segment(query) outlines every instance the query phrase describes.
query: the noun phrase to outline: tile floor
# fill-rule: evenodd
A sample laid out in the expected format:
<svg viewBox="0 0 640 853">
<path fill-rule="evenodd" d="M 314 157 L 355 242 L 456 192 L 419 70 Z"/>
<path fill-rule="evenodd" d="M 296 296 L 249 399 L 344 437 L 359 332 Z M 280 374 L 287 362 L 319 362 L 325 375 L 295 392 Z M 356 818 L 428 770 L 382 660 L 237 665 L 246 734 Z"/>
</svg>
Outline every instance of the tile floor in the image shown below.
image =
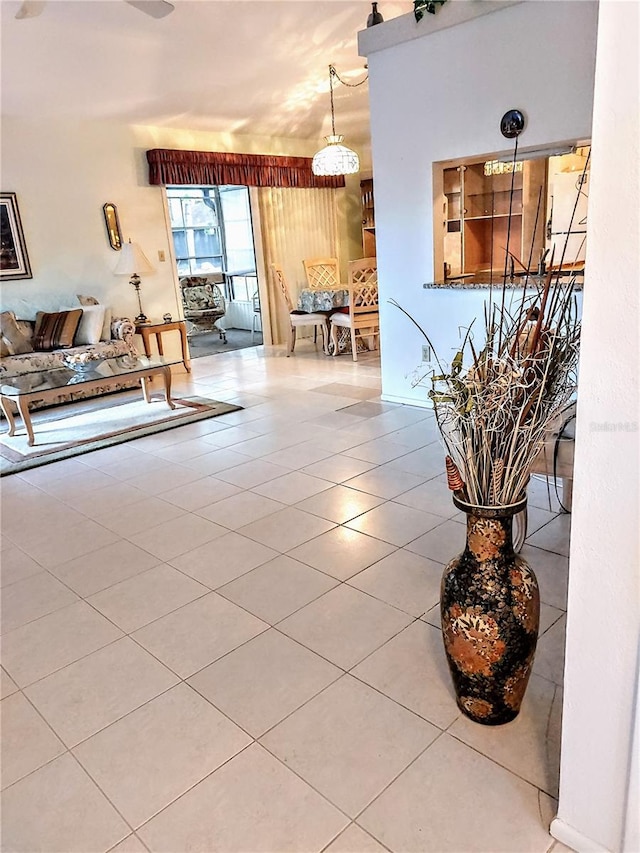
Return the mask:
<svg viewBox="0 0 640 853">
<path fill-rule="evenodd" d="M 176 377 L 176 389 L 240 403 L 244 410 L 5 478 L 2 482 L 2 850 L 7 851 L 173 851 L 237 851 L 241 853 L 396 851 L 540 853 L 565 849 L 547 834 L 557 797 L 567 573 L 568 517 L 556 516 L 557 503 L 541 480 L 531 486 L 530 538 L 523 551 L 538 575 L 543 603 L 541 634 L 534 672 L 519 719 L 496 730 L 474 725 L 460 715 L 453 699 L 438 629 L 438 592 L 443 565 L 464 542 L 463 519 L 451 504 L 443 475 L 443 455 L 430 411 L 381 403 L 379 362 L 373 353 L 358 361 L 326 358 L 303 341 L 293 359 L 262 347 L 194 360 L 193 375 Z"/>
</svg>

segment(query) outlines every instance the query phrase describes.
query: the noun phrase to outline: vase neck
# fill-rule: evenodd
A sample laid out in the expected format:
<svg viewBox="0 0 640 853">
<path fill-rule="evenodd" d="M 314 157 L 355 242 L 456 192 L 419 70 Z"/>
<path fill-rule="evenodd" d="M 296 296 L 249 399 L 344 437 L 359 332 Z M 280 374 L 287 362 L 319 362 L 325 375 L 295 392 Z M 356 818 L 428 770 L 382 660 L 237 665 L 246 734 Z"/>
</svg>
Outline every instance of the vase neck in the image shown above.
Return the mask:
<svg viewBox="0 0 640 853">
<path fill-rule="evenodd" d="M 511 558 L 514 554 L 512 530 L 513 522 L 513 515 L 506 515 L 496 518 L 489 518 L 484 515 L 471 512 L 467 514 L 467 536 L 466 547 L 479 562 L 494 561 L 500 558 Z"/>
</svg>

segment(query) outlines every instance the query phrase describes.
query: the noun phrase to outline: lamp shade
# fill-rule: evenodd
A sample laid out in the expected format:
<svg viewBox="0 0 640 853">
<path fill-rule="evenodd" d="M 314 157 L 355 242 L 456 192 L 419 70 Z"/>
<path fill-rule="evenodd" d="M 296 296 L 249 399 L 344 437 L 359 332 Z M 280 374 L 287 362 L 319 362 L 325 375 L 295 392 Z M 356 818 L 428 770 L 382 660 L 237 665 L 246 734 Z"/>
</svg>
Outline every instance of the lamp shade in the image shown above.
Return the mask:
<svg viewBox="0 0 640 853">
<path fill-rule="evenodd" d="M 123 244 L 117 265 L 112 272 L 117 275 L 148 274 L 154 272 L 154 269 L 149 261 L 142 251 L 138 244 L 130 241 Z"/>
<path fill-rule="evenodd" d="M 356 152 L 341 144 L 344 138 L 342 135 L 332 135 L 325 137 L 327 145 L 315 154 L 312 161 L 312 173 L 319 176 L 332 176 L 358 173 L 360 167 L 359 158 Z"/>
</svg>

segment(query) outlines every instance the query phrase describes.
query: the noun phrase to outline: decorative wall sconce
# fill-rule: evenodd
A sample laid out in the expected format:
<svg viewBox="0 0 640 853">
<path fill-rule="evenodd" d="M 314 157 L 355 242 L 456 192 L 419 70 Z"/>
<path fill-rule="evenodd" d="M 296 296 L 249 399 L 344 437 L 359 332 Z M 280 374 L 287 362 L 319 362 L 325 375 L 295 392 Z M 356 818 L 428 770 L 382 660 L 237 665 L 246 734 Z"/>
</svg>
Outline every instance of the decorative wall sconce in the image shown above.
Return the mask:
<svg viewBox="0 0 640 853">
<path fill-rule="evenodd" d="M 122 250 L 122 239 L 119 220 L 116 205 L 112 203 L 108 202 L 103 205 L 103 210 L 108 237 L 111 248 L 117 251 Z"/>
</svg>

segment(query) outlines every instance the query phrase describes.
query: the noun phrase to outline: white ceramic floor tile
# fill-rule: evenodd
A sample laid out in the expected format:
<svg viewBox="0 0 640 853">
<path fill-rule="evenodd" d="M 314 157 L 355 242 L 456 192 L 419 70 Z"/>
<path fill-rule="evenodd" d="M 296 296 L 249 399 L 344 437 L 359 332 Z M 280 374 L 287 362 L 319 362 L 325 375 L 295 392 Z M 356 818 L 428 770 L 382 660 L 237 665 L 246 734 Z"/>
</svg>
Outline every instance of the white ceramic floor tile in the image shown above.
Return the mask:
<svg viewBox="0 0 640 853">
<path fill-rule="evenodd" d="M 219 593 L 270 624 L 275 624 L 337 585 L 336 580 L 288 556 L 281 555 L 257 568 L 219 589 Z"/>
<path fill-rule="evenodd" d="M 351 817 L 355 817 L 399 773 L 437 737 L 439 730 L 357 680 L 346 675 L 265 735 L 260 742 Z"/>
<path fill-rule="evenodd" d="M 426 446 L 401 456 L 389 462 L 388 467 L 403 471 L 411 472 L 420 476 L 427 480 L 437 477 L 445 472 L 445 452 L 439 443 L 433 443 Z"/>
<path fill-rule="evenodd" d="M 5 790 L 2 796 L 3 829 L 2 840 L 4 850 L 14 853 L 32 853 L 36 851 L 58 851 L 66 853 L 84 853 L 107 850 L 130 834 L 130 829 L 99 789 L 69 753 L 65 754 Z"/>
<path fill-rule="evenodd" d="M 258 437 L 259 433 L 247 426 L 240 426 L 236 427 L 228 427 L 206 437 L 207 442 L 211 445 L 218 448 L 232 447 L 236 445 L 254 438 Z"/>
<path fill-rule="evenodd" d="M 179 464 L 186 460 L 192 460 L 212 451 L 212 445 L 201 436 L 196 437 L 167 446 L 150 450 L 149 452 L 161 459 Z"/>
<path fill-rule="evenodd" d="M 293 470 L 298 470 L 302 468 L 313 464 L 332 455 L 330 451 L 323 448 L 310 441 L 308 441 L 290 446 L 263 457 L 264 461 Z"/>
<path fill-rule="evenodd" d="M 189 551 L 170 561 L 174 566 L 212 589 L 218 588 L 226 583 L 277 556 L 277 551 L 234 532 L 229 532 L 215 540 L 191 551 Z"/>
<path fill-rule="evenodd" d="M 293 507 L 288 508 L 240 528 L 239 532 L 254 540 L 283 553 L 295 548 L 301 544 L 326 532 L 335 526 L 331 522 L 301 511 Z"/>
<path fill-rule="evenodd" d="M 331 482 L 297 471 L 292 471 L 291 473 L 254 487 L 253 491 L 257 493 L 289 505 L 297 503 L 331 488 Z"/>
<path fill-rule="evenodd" d="M 341 667 L 349 669 L 405 627 L 412 620 L 408 615 L 348 586 L 341 585 L 305 607 L 279 624 L 279 630 Z"/>
<path fill-rule="evenodd" d="M 147 494 L 131 484 L 111 479 L 112 484 L 102 488 L 92 491 L 89 500 L 85 494 L 77 495 L 72 492 L 65 497 L 65 503 L 73 507 L 87 517 L 97 521 L 107 513 L 138 502 L 147 499 Z"/>
<path fill-rule="evenodd" d="M 249 737 L 186 684 L 180 684 L 112 725 L 75 749 L 74 753 L 108 797 L 134 828 L 146 821 L 250 743 Z"/>
<path fill-rule="evenodd" d="M 553 626 L 548 629 L 544 635 L 539 638 L 534 661 L 533 672 L 553 682 L 557 685 L 562 685 L 564 677 L 565 645 L 566 617 L 564 614 Z"/>
<path fill-rule="evenodd" d="M 303 472 L 337 484 L 356 477 L 376 467 L 375 463 L 367 462 L 338 453 L 333 454 L 302 469 Z M 343 438 L 340 434 L 330 433 L 338 438 L 342 438 L 348 447 L 352 443 L 357 443 L 355 438 Z"/>
<path fill-rule="evenodd" d="M 47 572 L 43 572 L 17 582 L 3 589 L 2 593 L 1 610 L 2 633 L 4 634 L 20 626 L 78 601 L 78 596 Z"/>
<path fill-rule="evenodd" d="M 129 537 L 134 544 L 164 561 L 172 559 L 196 547 L 212 541 L 226 533 L 227 529 L 206 519 L 193 514 L 185 514 L 144 531 L 133 535 Z"/>
<path fill-rule="evenodd" d="M 388 468 L 378 467 L 344 482 L 347 486 L 387 500 L 418 486 L 424 482 L 424 478 L 411 473 Z"/>
<path fill-rule="evenodd" d="M 430 417 L 410 425 L 402 427 L 389 434 L 389 438 L 396 443 L 406 445 L 411 451 L 433 443 L 440 440 L 440 433 L 434 418 Z"/>
<path fill-rule="evenodd" d="M 2 638 L 2 664 L 15 682 L 23 687 L 106 645 L 122 636 L 122 631 L 84 602 L 78 602 L 10 632 Z"/>
<path fill-rule="evenodd" d="M 19 688 L 2 667 L 0 667 L 0 700 L 1 700 L 15 693 Z"/>
<path fill-rule="evenodd" d="M 141 828 L 138 834 L 153 853 L 171 853 L 188 850 L 192 853 L 209 853 L 214 850 L 236 853 L 282 851 L 320 851 L 347 825 L 348 819 L 298 777 L 258 745 L 254 745 L 234 758 Z"/>
<path fill-rule="evenodd" d="M 541 602 L 540 611 L 539 638 L 564 615 L 564 611 L 563 611 Z"/>
<path fill-rule="evenodd" d="M 466 531 L 466 525 L 451 520 L 440 522 L 439 525 L 408 544 L 408 550 L 446 565 L 452 559 L 462 553 L 465 547 Z"/>
<path fill-rule="evenodd" d="M 48 762 L 65 751 L 63 744 L 29 702 L 21 693 L 16 693 L 2 701 L 0 705 L 0 713 L 2 721 L 2 741 L 0 751 L 2 770 L 1 778 L 2 788 L 5 788 Z"/>
<path fill-rule="evenodd" d="M 144 852 L 146 840 L 152 850 L 255 853 L 330 851 L 429 850 L 498 853 L 517 837 L 523 853 L 544 853 L 555 843 L 545 832 L 555 800 L 508 772 L 502 765 L 552 791 L 561 701 L 562 653 L 568 574 L 566 552 L 569 518 L 554 520 L 543 481 L 533 477 L 529 489 L 531 543 L 522 552 L 538 576 L 542 599 L 540 637 L 531 685 L 518 721 L 523 736 L 469 725 L 494 762 L 457 740 L 438 759 L 439 738 L 364 811 L 369 817 L 431 753 L 437 763 L 410 785 L 375 831 L 352 822 L 281 762 L 254 744 L 222 765 L 207 763 L 220 742 L 213 718 L 245 728 L 250 736 L 270 735 L 317 709 L 351 666 L 360 691 L 372 693 L 377 710 L 357 713 L 358 703 L 339 701 L 300 742 L 301 763 L 317 750 L 319 774 L 347 760 L 348 770 L 337 774 L 348 796 L 359 797 L 358 773 L 370 784 L 393 750 L 377 730 L 396 732 L 403 714 L 420 726 L 468 728 L 457 710 L 442 647 L 436 586 L 443 567 L 464 545 L 464 517 L 454 509 L 443 473 L 443 453 L 431 410 L 380 403 L 380 354 L 364 354 L 355 365 L 350 358 L 327 359 L 305 340 L 288 359 L 283 348 L 247 350 L 193 360 L 193 373 L 176 375 L 176 392 L 239 401 L 244 410 L 29 471 L 2 481 L 3 590 L 52 575 L 75 592 L 113 609 L 128 631 L 139 625 L 132 640 L 85 602 L 71 603 L 3 635 L 2 695 L 23 709 L 32 695 L 70 741 L 91 733 L 75 750 L 95 745 L 96 766 L 132 810 L 154 817 L 133 835 L 82 770 L 56 778 L 50 769 L 71 756 L 45 757 L 39 737 L 51 730 L 35 710 L 17 726 L 27 774 L 4 792 L 20 792 L 8 820 L 10 850 Z M 14 594 L 14 616 L 52 603 L 46 596 Z M 190 696 L 189 687 L 173 687 L 178 677 L 188 678 L 201 697 L 172 704 L 167 695 Z M 317 592 L 321 594 L 273 628 L 245 607 L 273 621 Z M 117 654 L 135 641 L 136 652 L 117 666 Z M 171 678 L 166 687 L 154 681 L 153 668 Z M 549 719 L 545 766 L 540 736 Z M 352 520 L 368 518 L 367 534 L 355 528 Z M 370 737 L 374 745 L 358 751 L 357 743 Z M 419 530 L 426 517 L 438 526 Z M 335 580 L 348 582 L 322 593 Z M 171 772 L 156 772 L 160 760 Z"/>
<path fill-rule="evenodd" d="M 352 824 L 333 842 L 325 849 L 324 853 L 385 853 L 386 848 L 381 845 L 367 833 L 354 823 Z"/>
<path fill-rule="evenodd" d="M 289 552 L 290 556 L 341 580 L 345 580 L 391 553 L 395 550 L 395 546 L 346 527 L 337 527 L 303 544 Z"/>
<path fill-rule="evenodd" d="M 377 438 L 372 440 L 358 445 L 344 451 L 344 455 L 350 456 L 354 458 L 380 465 L 404 455 L 408 452 L 405 446 L 397 444 L 386 438 Z"/>
<path fill-rule="evenodd" d="M 323 689 L 342 674 L 340 670 L 302 646 L 272 628 L 194 675 L 189 681 L 193 687 L 254 737 L 258 737 Z"/>
<path fill-rule="evenodd" d="M 348 527 L 398 546 L 406 545 L 442 523 L 442 517 L 389 502 L 375 508 L 347 523 Z"/>
<path fill-rule="evenodd" d="M 89 603 L 126 632 L 129 633 L 158 618 L 207 593 L 208 589 L 170 566 L 161 565 L 148 571 L 132 577 L 94 595 L 88 599 Z"/>
<path fill-rule="evenodd" d="M 420 616 L 436 604 L 439 600 L 442 565 L 429 560 L 404 549 L 399 549 L 369 568 L 351 578 L 349 584 L 383 601 L 416 617 Z"/>
<path fill-rule="evenodd" d="M 22 548 L 41 565 L 46 568 L 50 568 L 80 556 L 86 555 L 117 540 L 115 534 L 100 524 L 85 518 L 82 522 L 69 526 L 65 524 L 56 525 L 55 528 L 48 527 L 39 535 L 33 535 L 26 541 L 22 543 Z"/>
<path fill-rule="evenodd" d="M 445 733 L 431 746 L 358 818 L 358 823 L 389 849 L 397 851 L 432 850 L 441 853 L 514 853 L 514 849 L 531 853 L 544 853 L 552 844 L 547 821 L 541 818 L 538 791 L 531 785 Z"/>
<path fill-rule="evenodd" d="M 569 561 L 567 557 L 525 544 L 520 553 L 534 572 L 538 581 L 541 601 L 561 610 L 566 610 L 567 605 Z"/>
<path fill-rule="evenodd" d="M 250 489 L 260 484 L 284 475 L 289 473 L 289 469 L 260 459 L 258 459 L 226 469 L 218 474 L 219 478 L 225 481 L 245 489 Z"/>
<path fill-rule="evenodd" d="M 185 460 L 185 464 L 175 464 L 155 457 L 156 461 L 156 468 L 138 476 L 132 481 L 137 488 L 150 495 L 157 495 L 166 490 L 168 483 L 176 487 L 195 481 L 206 474 L 196 464 L 199 458 Z"/>
<path fill-rule="evenodd" d="M 558 516 L 554 513 L 549 511 L 532 505 L 527 505 L 527 536 L 531 536 L 535 532 Z"/>
<path fill-rule="evenodd" d="M 533 675 L 530 679 L 520 712 L 515 720 L 505 725 L 495 727 L 478 725 L 461 714 L 451 727 L 449 733 L 552 796 L 557 797 L 560 759 L 560 741 L 561 703 L 556 695 L 560 692 L 550 681 Z"/>
<path fill-rule="evenodd" d="M 82 471 L 48 482 L 42 486 L 43 490 L 57 498 L 66 501 L 71 496 L 90 502 L 94 491 L 113 485 L 117 482 L 106 473 L 97 469 L 84 466 Z"/>
<path fill-rule="evenodd" d="M 528 536 L 528 544 L 536 547 L 568 557 L 569 553 L 569 543 L 571 519 L 571 515 L 563 514 L 554 518 L 534 533 Z"/>
<path fill-rule="evenodd" d="M 410 625 L 354 668 L 352 674 L 440 728 L 447 728 L 459 714 L 445 656 L 440 630 L 419 621 Z"/>
<path fill-rule="evenodd" d="M 4 587 L 15 582 L 24 580 L 43 571 L 43 567 L 41 566 L 26 553 L 13 545 L 9 545 L 9 547 L 3 549 L 0 564 L 0 587 Z"/>
<path fill-rule="evenodd" d="M 418 486 L 395 497 L 394 502 L 415 508 L 446 518 L 450 518 L 457 514 L 457 510 L 452 501 L 451 492 L 445 482 L 438 477 L 425 482 Z"/>
<path fill-rule="evenodd" d="M 251 522 L 265 517 L 283 509 L 286 502 L 269 498 L 251 491 L 242 491 L 237 494 L 208 505 L 197 510 L 199 515 L 230 530 L 235 530 Z"/>
<path fill-rule="evenodd" d="M 99 523 L 105 527 L 123 537 L 127 537 L 169 521 L 184 514 L 184 510 L 165 501 L 154 497 L 146 497 L 133 505 L 127 504 L 107 509 L 98 519 Z"/>
<path fill-rule="evenodd" d="M 134 634 L 134 639 L 184 679 L 268 628 L 267 624 L 215 593 L 209 594 L 146 626 Z"/>
<path fill-rule="evenodd" d="M 158 564 L 161 560 L 123 539 L 96 551 L 90 555 L 77 558 L 69 562 L 60 564 L 51 570 L 61 581 L 82 597 L 86 597 L 151 568 Z"/>
<path fill-rule="evenodd" d="M 176 676 L 129 638 L 125 637 L 54 673 L 26 689 L 25 693 L 56 732 L 70 748 L 169 688 L 178 681 Z"/>
<path fill-rule="evenodd" d="M 147 848 L 134 833 L 125 839 L 110 850 L 108 853 L 147 853 Z"/>
<path fill-rule="evenodd" d="M 239 493 L 240 488 L 224 482 L 212 476 L 207 476 L 186 485 L 164 491 L 160 495 L 162 500 L 188 511 L 194 511 L 210 505 L 216 501 L 220 501 Z"/>
<path fill-rule="evenodd" d="M 559 502 L 563 497 L 562 480 L 557 480 L 557 494 L 556 491 L 556 484 L 552 477 L 548 479 L 539 475 L 532 475 L 527 489 L 528 505 L 535 506 L 555 513 L 560 511 L 560 506 Z"/>
<path fill-rule="evenodd" d="M 336 485 L 320 492 L 320 493 L 301 501 L 297 504 L 297 508 L 337 523 L 342 524 L 381 504 L 383 500 L 367 493 L 340 485 Z"/>
</svg>

